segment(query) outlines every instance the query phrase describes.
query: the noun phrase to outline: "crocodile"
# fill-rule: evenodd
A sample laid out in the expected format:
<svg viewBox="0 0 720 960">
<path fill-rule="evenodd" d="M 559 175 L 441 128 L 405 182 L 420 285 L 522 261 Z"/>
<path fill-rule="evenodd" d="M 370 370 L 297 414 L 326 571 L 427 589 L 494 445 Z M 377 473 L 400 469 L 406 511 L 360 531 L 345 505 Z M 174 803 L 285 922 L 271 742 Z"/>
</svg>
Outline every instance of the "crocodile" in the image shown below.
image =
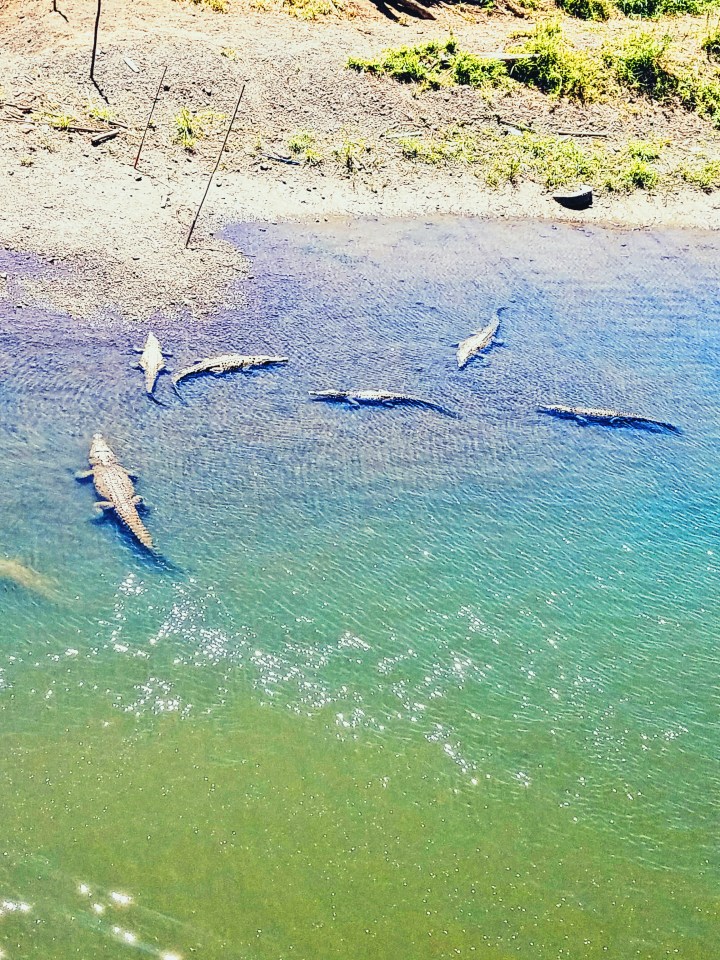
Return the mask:
<svg viewBox="0 0 720 960">
<path fill-rule="evenodd" d="M 94 435 L 89 452 L 89 461 L 91 469 L 77 475 L 77 480 L 93 479 L 95 488 L 101 498 L 95 505 L 102 510 L 114 510 L 118 518 L 130 532 L 143 546 L 152 551 L 154 546 L 151 536 L 140 518 L 137 508 L 143 502 L 141 497 L 136 496 L 132 476 L 121 464 L 103 436 L 99 433 Z"/>
<path fill-rule="evenodd" d="M 674 432 L 679 432 L 678 428 L 673 424 L 636 414 L 611 409 L 578 407 L 559 405 L 542 405 L 538 407 L 539 412 L 563 418 L 574 419 L 581 423 L 586 422 L 602 423 L 612 425 L 635 425 L 647 428 L 658 428 Z"/>
<path fill-rule="evenodd" d="M 489 347 L 495 340 L 500 323 L 500 319 L 497 315 L 488 325 L 457 344 L 457 363 L 459 369 L 463 369 L 471 359 Z"/>
<path fill-rule="evenodd" d="M 152 398 L 154 390 L 159 374 L 166 369 L 165 359 L 163 355 L 160 343 L 155 335 L 149 331 L 140 360 L 134 366 L 138 369 L 142 369 L 145 374 L 145 386 L 147 395 Z"/>
<path fill-rule="evenodd" d="M 34 570 L 16 559 L 6 559 L 0 557 L 0 582 L 6 582 L 36 594 L 48 600 L 58 600 L 57 595 L 46 579 Z"/>
<path fill-rule="evenodd" d="M 310 396 L 313 400 L 334 403 L 345 403 L 352 407 L 363 405 L 375 405 L 390 406 L 401 405 L 421 407 L 434 410 L 449 416 L 458 416 L 456 414 L 439 404 L 423 399 L 400 393 L 376 390 L 347 391 L 343 390 L 327 390 L 323 391 L 311 391 Z"/>
<path fill-rule="evenodd" d="M 192 365 L 180 370 L 172 379 L 173 385 L 177 390 L 177 385 L 180 381 L 189 377 L 207 373 L 218 375 L 236 371 L 241 371 L 276 364 L 283 364 L 288 362 L 288 357 L 274 356 L 231 354 L 224 354 L 198 360 Z"/>
</svg>

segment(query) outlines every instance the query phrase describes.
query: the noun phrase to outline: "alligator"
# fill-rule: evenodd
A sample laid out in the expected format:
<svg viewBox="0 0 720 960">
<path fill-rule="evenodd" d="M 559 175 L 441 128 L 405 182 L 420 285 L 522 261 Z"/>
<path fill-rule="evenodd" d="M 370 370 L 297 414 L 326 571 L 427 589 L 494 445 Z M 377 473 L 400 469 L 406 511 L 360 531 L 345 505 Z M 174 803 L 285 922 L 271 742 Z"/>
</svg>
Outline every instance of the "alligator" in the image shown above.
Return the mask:
<svg viewBox="0 0 720 960">
<path fill-rule="evenodd" d="M 459 369 L 463 369 L 471 359 L 489 347 L 496 339 L 496 335 L 500 323 L 500 319 L 497 315 L 489 324 L 482 329 L 456 344 L 457 348 L 457 363 Z"/>
<path fill-rule="evenodd" d="M 96 507 L 105 511 L 114 510 L 117 516 L 134 537 L 147 549 L 153 551 L 154 547 L 153 541 L 139 516 L 137 507 L 143 503 L 142 498 L 136 495 L 133 483 L 134 475 L 128 472 L 120 463 L 115 454 L 101 434 L 94 434 L 89 453 L 90 470 L 76 475 L 78 481 L 92 478 L 97 492 L 102 499 L 96 502 Z"/>
<path fill-rule="evenodd" d="M 539 412 L 563 418 L 574 419 L 581 423 L 592 422 L 617 426 L 628 425 L 635 425 L 646 428 L 658 428 L 678 433 L 679 429 L 673 424 L 631 413 L 616 410 L 599 408 L 588 408 L 558 405 L 542 405 L 538 407 Z"/>
<path fill-rule="evenodd" d="M 46 579 L 34 570 L 16 559 L 10 559 L 0 558 L 0 582 L 4 581 L 36 594 L 48 600 L 58 600 L 57 595 Z"/>
<path fill-rule="evenodd" d="M 377 405 L 388 406 L 401 405 L 421 407 L 434 410 L 443 414 L 456 417 L 455 413 L 440 405 L 431 401 L 400 393 L 375 390 L 348 391 L 340 390 L 327 390 L 323 391 L 311 391 L 310 396 L 313 400 L 334 403 L 344 403 L 352 407 L 363 405 Z"/>
<path fill-rule="evenodd" d="M 134 364 L 135 368 L 144 370 L 145 374 L 145 385 L 147 395 L 152 399 L 154 390 L 159 374 L 166 369 L 165 359 L 163 355 L 160 343 L 155 335 L 149 331 L 139 362 Z"/>
<path fill-rule="evenodd" d="M 231 354 L 225 354 L 197 360 L 194 364 L 181 370 L 172 379 L 173 385 L 177 391 L 177 385 L 180 381 L 189 377 L 207 373 L 218 375 L 236 371 L 241 371 L 276 364 L 283 364 L 289 362 L 287 357 L 274 356 Z"/>
</svg>

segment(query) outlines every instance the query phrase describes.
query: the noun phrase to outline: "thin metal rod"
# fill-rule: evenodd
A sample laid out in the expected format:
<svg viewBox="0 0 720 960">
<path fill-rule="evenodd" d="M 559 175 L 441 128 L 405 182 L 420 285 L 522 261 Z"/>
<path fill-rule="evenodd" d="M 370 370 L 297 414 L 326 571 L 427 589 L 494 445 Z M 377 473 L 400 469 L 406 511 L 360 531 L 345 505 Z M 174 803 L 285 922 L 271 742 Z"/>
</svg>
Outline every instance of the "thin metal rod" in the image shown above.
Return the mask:
<svg viewBox="0 0 720 960">
<path fill-rule="evenodd" d="M 90 78 L 94 83 L 94 72 L 97 46 L 99 26 L 101 13 L 101 4 L 102 0 L 97 0 L 97 10 L 94 31 L 94 37 L 91 62 L 90 74 Z"/>
<path fill-rule="evenodd" d="M 194 219 L 192 223 L 186 240 L 185 247 L 187 249 L 203 205 L 210 187 L 213 177 L 218 168 L 228 139 L 244 93 L 245 88 L 245 84 L 243 84 L 237 103 L 228 128 L 214 168 L 210 175 L 206 188 Z"/>
<path fill-rule="evenodd" d="M 167 64 L 163 71 L 158 87 L 147 121 L 134 164 L 134 169 L 138 169 L 137 168 L 141 153 L 149 127 L 157 101 L 158 101 L 167 69 Z"/>
</svg>

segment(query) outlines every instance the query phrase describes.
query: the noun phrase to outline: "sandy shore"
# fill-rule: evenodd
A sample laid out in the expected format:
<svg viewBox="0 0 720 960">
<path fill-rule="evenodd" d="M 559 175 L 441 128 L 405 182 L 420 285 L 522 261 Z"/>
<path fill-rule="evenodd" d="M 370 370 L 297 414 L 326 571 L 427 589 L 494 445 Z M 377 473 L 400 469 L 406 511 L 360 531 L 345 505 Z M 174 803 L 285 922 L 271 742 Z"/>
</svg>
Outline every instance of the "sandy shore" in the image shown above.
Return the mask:
<svg viewBox="0 0 720 960">
<path fill-rule="evenodd" d="M 446 167 L 406 167 L 390 162 L 352 173 L 328 166 L 287 165 L 267 155 L 287 155 L 286 138 L 291 130 L 306 127 L 335 134 L 366 130 L 382 142 L 383 130 L 435 125 L 488 108 L 474 90 L 445 90 L 421 100 L 399 84 L 362 83 L 341 69 L 349 53 L 438 34 L 438 25 L 422 22 L 403 28 L 376 16 L 331 24 L 308 24 L 280 14 L 244 13 L 235 17 L 214 16 L 162 0 L 141 0 L 104 23 L 97 75 L 122 132 L 115 140 L 93 147 L 88 133 L 55 129 L 41 111 L 72 111 L 74 126 L 103 127 L 87 110 L 105 106 L 86 77 L 92 24 L 89 12 L 74 1 L 61 4 L 66 20 L 48 10 L 25 12 L 22 4 L 9 3 L 0 12 L 4 97 L 14 110 L 3 125 L 0 149 L 0 247 L 37 253 L 50 270 L 33 279 L 0 281 L 0 292 L 20 306 L 41 303 L 81 316 L 112 313 L 139 320 L 185 308 L 200 316 L 232 296 L 232 280 L 248 270 L 241 253 L 220 238 L 225 224 L 239 221 L 296 219 L 311 222 L 337 217 L 414 217 L 432 214 L 543 218 L 644 228 L 667 225 L 706 228 L 720 227 L 720 194 L 689 191 L 599 197 L 591 209 L 578 213 L 564 210 L 536 183 L 490 190 L 472 172 Z M 189 249 L 183 245 L 219 148 L 224 120 L 191 154 L 172 144 L 166 131 L 181 103 L 230 113 L 240 84 L 249 81 L 243 107 Z M 163 63 L 169 63 L 167 84 L 138 171 L 132 168 L 142 127 Z M 514 23 L 498 17 L 484 25 L 460 26 L 477 43 L 496 44 Z M 617 123 L 604 105 L 591 118 L 577 116 L 577 107 L 555 105 L 567 115 L 547 114 L 546 124 Z M 549 109 L 531 93 L 527 102 L 514 105 L 514 115 Z M 681 119 L 691 136 L 709 135 L 696 119 Z M 240 62 L 218 55 L 226 47 L 244 51 Z M 492 105 L 508 113 L 513 104 Z"/>
</svg>

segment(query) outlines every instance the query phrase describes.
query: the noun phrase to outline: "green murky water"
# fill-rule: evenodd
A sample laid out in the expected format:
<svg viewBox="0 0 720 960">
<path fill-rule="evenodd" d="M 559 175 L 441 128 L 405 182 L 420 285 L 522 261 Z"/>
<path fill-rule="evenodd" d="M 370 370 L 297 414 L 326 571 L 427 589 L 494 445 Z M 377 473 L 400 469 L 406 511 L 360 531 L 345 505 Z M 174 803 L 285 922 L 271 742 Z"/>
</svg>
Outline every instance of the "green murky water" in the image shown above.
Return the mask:
<svg viewBox="0 0 720 960">
<path fill-rule="evenodd" d="M 162 408 L 146 403 L 129 363 L 135 331 L 118 325 L 81 328 L 61 317 L 18 318 L 9 301 L 0 315 L 0 557 L 17 557 L 49 579 L 50 600 L 0 582 L 0 810 L 0 946 L 8 958 L 178 957 L 331 960 L 452 958 L 711 958 L 720 951 L 717 696 L 720 316 L 717 239 L 703 235 L 579 232 L 550 226 L 443 222 L 238 230 L 237 241 L 255 258 L 246 309 L 191 332 L 208 346 L 286 353 L 288 369 L 186 385 L 182 406 L 161 383 Z M 72 480 L 98 428 L 142 477 L 137 487 L 153 507 L 147 521 L 169 564 L 146 561 L 111 523 L 92 523 L 92 492 Z M 342 386 L 403 388 L 445 402 L 463 415 L 458 421 L 419 409 L 349 410 L 307 402 L 307 390 Z M 545 420 L 536 404 L 551 401 L 626 406 L 679 424 L 679 436 Z M 454 368 L 452 344 L 503 305 L 503 345 L 461 374 Z M 181 360 L 196 353 L 188 330 L 160 319 L 155 330 Z M 35 269 L 31 261 L 5 258 L 10 274 Z"/>
</svg>

